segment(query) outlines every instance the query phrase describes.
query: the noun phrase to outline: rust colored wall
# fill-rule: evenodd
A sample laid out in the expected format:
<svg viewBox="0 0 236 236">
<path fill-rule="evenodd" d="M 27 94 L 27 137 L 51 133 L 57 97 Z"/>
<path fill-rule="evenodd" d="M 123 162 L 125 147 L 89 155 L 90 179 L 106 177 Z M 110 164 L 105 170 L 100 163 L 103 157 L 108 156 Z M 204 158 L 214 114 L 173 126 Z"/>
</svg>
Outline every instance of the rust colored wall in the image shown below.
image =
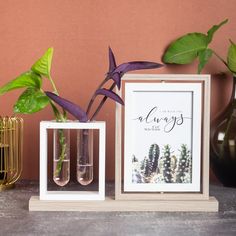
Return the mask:
<svg viewBox="0 0 236 236">
<path fill-rule="evenodd" d="M 84 107 L 95 88 L 104 76 L 108 66 L 107 50 L 109 44 L 113 49 L 118 63 L 131 60 L 146 60 L 159 61 L 164 49 L 173 39 L 187 32 L 198 31 L 206 32 L 211 25 L 218 23 L 227 17 L 231 21 L 217 33 L 213 45 L 221 56 L 226 56 L 229 38 L 236 40 L 236 27 L 235 0 L 178 0 L 138 0 L 117 0 L 88 0 L 84 1 L 74 0 L 67 1 L 61 0 L 6 0 L 0 2 L 0 86 L 28 69 L 35 60 L 42 55 L 48 47 L 53 46 L 55 51 L 52 69 L 52 74 L 59 88 L 60 93 Z M 39 120 L 48 120 L 52 118 L 51 110 L 48 108 L 40 113 L 29 116 L 23 116 L 25 121 L 24 146 L 24 170 L 22 178 L 33 179 L 38 179 L 39 138 Z M 114 120 L 115 116 L 114 103 L 108 102 L 97 119 L 107 121 L 107 177 L 114 178 Z M 211 110 L 212 118 L 226 104 L 230 91 L 230 80 L 225 80 L 214 79 L 212 85 L 212 106 Z M 13 105 L 19 94 L 19 90 L 0 97 L 0 115 L 11 115 Z M 184 66 L 178 67 L 174 66 L 155 71 L 151 71 L 148 73 L 196 73 L 196 66 Z M 217 59 L 212 59 L 210 65 L 205 69 L 204 73 L 214 73 L 226 69 Z M 45 88 L 49 88 L 48 83 Z"/>
</svg>

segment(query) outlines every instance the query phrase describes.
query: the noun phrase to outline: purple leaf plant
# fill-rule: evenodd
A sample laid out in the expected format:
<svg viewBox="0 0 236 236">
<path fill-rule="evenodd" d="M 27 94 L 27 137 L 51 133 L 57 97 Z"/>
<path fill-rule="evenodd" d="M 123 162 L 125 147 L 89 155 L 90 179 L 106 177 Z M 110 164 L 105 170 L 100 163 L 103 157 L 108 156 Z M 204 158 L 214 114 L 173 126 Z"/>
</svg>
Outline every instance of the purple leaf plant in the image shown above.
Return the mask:
<svg viewBox="0 0 236 236">
<path fill-rule="evenodd" d="M 51 92 L 45 92 L 48 97 L 72 115 L 81 122 L 86 122 L 90 120 L 94 120 L 96 116 L 99 112 L 106 101 L 108 97 L 109 98 L 123 105 L 125 105 L 121 97 L 113 91 L 116 85 L 119 90 L 121 86 L 121 79 L 124 74 L 130 71 L 159 68 L 164 65 L 158 63 L 146 61 L 134 61 L 123 63 L 117 66 L 114 55 L 111 48 L 109 46 L 109 69 L 107 73 L 105 78 L 98 87 L 91 98 L 86 111 L 85 111 L 79 106 Z M 102 95 L 103 97 L 99 104 L 92 115 L 90 115 L 92 106 L 95 100 L 98 95 Z M 113 80 L 112 85 L 108 89 L 103 87 L 109 80 Z"/>
<path fill-rule="evenodd" d="M 88 120 L 88 118 L 86 112 L 79 106 L 61 97 L 60 97 L 54 93 L 50 92 L 45 92 L 46 95 L 52 100 L 59 105 L 65 110 L 71 114 L 80 121 L 83 122 L 87 122 Z"/>
</svg>

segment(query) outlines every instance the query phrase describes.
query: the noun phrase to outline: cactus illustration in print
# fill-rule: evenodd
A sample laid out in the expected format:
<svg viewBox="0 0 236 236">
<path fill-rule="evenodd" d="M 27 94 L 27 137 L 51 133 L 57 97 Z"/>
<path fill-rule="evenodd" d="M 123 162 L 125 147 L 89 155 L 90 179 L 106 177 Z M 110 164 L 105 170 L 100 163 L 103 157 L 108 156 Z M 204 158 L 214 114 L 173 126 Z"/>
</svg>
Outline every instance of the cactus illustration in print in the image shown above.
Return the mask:
<svg viewBox="0 0 236 236">
<path fill-rule="evenodd" d="M 151 175 L 152 171 L 152 162 L 150 162 L 149 158 L 145 158 L 143 164 L 143 168 L 144 166 L 143 172 L 145 177 L 149 177 Z"/>
<path fill-rule="evenodd" d="M 181 183 L 186 182 L 185 179 L 185 178 L 188 172 L 191 177 L 191 174 L 189 172 L 190 169 L 191 171 L 191 159 L 190 150 L 188 150 L 187 145 L 183 144 L 182 146 L 181 144 L 180 157 L 178 163 L 178 167 L 176 179 L 176 182 Z"/>
<path fill-rule="evenodd" d="M 187 162 L 188 169 L 189 179 L 189 183 L 192 183 L 192 162 L 191 151 Z"/>
<path fill-rule="evenodd" d="M 157 170 L 158 166 L 158 162 L 160 153 L 160 149 L 158 145 L 156 144 L 152 144 L 149 150 L 149 160 L 151 164 L 151 171 L 157 173 L 158 169 Z"/>
<path fill-rule="evenodd" d="M 163 176 L 166 183 L 170 183 L 172 182 L 172 178 L 171 161 L 171 149 L 169 145 L 165 145 L 164 147 L 163 154 L 164 155 L 163 158 Z"/>
<path fill-rule="evenodd" d="M 172 150 L 171 146 L 168 144 L 161 146 L 155 143 L 152 143 L 146 153 L 149 154 L 142 159 L 140 159 L 134 155 L 132 157 L 132 183 L 152 183 L 156 184 L 161 183 L 192 183 L 192 161 L 191 152 L 186 144 L 182 144 L 179 151 L 177 150 Z M 162 148 L 162 152 L 160 152 L 160 147 Z"/>
<path fill-rule="evenodd" d="M 135 183 L 143 183 L 144 182 L 144 178 L 142 174 L 136 169 L 134 171 L 133 169 L 132 178 L 132 182 Z"/>
<path fill-rule="evenodd" d="M 138 162 L 138 160 L 135 155 L 133 155 L 132 160 L 133 163 Z"/>
</svg>

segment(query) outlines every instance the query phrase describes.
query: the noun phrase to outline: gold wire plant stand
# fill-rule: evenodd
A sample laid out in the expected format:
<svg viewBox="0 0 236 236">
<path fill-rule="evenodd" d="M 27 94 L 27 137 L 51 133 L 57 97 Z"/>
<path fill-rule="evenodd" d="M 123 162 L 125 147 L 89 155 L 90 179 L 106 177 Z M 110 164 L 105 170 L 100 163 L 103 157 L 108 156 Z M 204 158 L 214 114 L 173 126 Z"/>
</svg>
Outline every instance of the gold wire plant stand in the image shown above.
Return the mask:
<svg viewBox="0 0 236 236">
<path fill-rule="evenodd" d="M 22 165 L 23 137 L 23 119 L 15 117 L 0 117 L 0 191 L 13 188 L 15 183 L 19 178 L 21 174 L 22 170 Z"/>
</svg>

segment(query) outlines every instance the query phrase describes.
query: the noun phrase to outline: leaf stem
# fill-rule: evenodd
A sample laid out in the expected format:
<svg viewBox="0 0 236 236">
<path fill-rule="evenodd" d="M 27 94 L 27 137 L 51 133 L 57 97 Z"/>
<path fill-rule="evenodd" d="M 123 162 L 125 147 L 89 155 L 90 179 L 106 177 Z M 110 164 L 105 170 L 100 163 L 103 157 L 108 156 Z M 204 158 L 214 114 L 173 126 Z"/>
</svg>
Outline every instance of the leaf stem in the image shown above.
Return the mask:
<svg viewBox="0 0 236 236">
<path fill-rule="evenodd" d="M 59 158 L 54 175 L 57 177 L 60 173 L 62 169 L 64 158 L 65 160 L 66 154 L 66 149 L 67 147 L 66 138 L 64 134 L 63 129 L 60 129 L 58 130 L 59 134 L 59 143 L 61 148 L 61 152 Z M 57 141 L 55 140 L 54 140 L 55 142 Z"/>
<path fill-rule="evenodd" d="M 104 97 L 100 103 L 96 110 L 92 116 L 90 120 L 93 120 L 101 109 L 103 105 L 106 101 L 108 97 L 106 96 L 104 96 Z M 109 90 L 113 90 L 116 85 L 115 81 L 111 86 Z"/>
<path fill-rule="evenodd" d="M 66 145 L 65 137 L 64 133 L 62 129 L 60 129 L 59 132 L 59 142 L 61 147 L 61 151 L 58 163 L 57 162 L 56 170 L 54 174 L 55 176 L 59 175 L 62 169 L 63 162 L 65 158 L 66 152 L 65 154 L 67 143 Z M 63 114 L 59 111 L 55 105 L 55 104 L 50 98 L 50 104 L 52 108 L 54 114 L 57 122 L 65 122 L 67 119 L 67 114 L 65 110 L 63 108 Z M 59 95 L 58 91 L 54 82 L 51 76 L 49 74 L 49 79 L 53 88 L 54 92 L 58 95 Z"/>
<path fill-rule="evenodd" d="M 224 63 L 227 68 L 228 68 L 227 62 L 219 55 L 213 50 L 212 51 L 216 57 Z"/>
<path fill-rule="evenodd" d="M 107 75 L 106 77 L 101 83 L 95 91 L 92 97 L 91 98 L 86 111 L 87 116 L 89 114 L 93 104 L 97 95 L 96 96 L 96 91 L 102 87 L 109 79 L 109 78 Z"/>
<path fill-rule="evenodd" d="M 61 120 L 61 115 L 54 103 L 54 102 L 50 100 L 50 104 L 52 108 L 53 112 L 57 122 Z"/>
<path fill-rule="evenodd" d="M 52 75 L 49 75 L 49 79 L 52 85 L 54 92 L 58 95 L 59 95 L 58 91 L 54 82 L 51 76 Z"/>
<path fill-rule="evenodd" d="M 62 115 L 58 110 L 57 108 L 58 113 L 59 112 L 60 116 L 60 120 L 63 122 L 67 120 L 67 114 L 65 110 L 63 108 L 63 113 Z M 54 82 L 51 76 L 52 75 L 49 75 L 49 79 L 52 85 L 53 89 L 57 96 L 58 95 L 59 95 L 58 91 Z M 54 109 L 52 106 L 53 110 L 54 110 Z M 55 105 L 54 106 L 55 108 Z"/>
</svg>

